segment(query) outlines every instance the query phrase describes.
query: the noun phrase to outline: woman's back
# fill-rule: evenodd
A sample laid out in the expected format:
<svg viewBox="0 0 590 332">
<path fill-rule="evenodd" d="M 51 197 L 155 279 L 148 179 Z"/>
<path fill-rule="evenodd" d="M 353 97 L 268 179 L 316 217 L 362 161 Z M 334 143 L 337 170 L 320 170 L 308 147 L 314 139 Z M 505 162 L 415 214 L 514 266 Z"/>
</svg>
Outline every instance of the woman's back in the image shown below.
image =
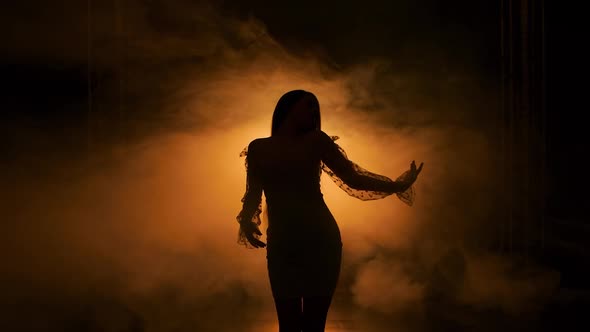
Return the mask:
<svg viewBox="0 0 590 332">
<path fill-rule="evenodd" d="M 288 203 L 288 199 L 296 199 L 301 200 L 317 198 L 320 193 L 319 179 L 320 175 L 321 151 L 317 135 L 312 132 L 307 134 L 295 137 L 272 136 L 267 138 L 258 139 L 257 160 L 251 161 L 256 163 L 259 170 L 260 177 L 267 201 L 279 203 Z"/>
<path fill-rule="evenodd" d="M 328 296 L 333 293 L 339 273 L 342 245 L 340 230 L 335 219 L 324 201 L 319 182 L 322 157 L 322 148 L 321 139 L 318 132 L 311 132 L 298 136 L 287 137 L 281 136 L 273 136 L 257 140 L 253 162 L 266 197 L 268 213 L 267 244 L 267 256 L 273 293 L 288 297 L 317 295 Z"/>
</svg>

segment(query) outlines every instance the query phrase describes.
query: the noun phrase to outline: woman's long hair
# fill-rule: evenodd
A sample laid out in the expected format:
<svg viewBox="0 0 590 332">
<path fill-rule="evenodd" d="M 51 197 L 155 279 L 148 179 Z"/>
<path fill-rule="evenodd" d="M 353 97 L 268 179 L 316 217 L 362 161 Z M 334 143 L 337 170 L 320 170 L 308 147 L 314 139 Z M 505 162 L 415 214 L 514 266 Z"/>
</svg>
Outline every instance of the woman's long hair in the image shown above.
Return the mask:
<svg viewBox="0 0 590 332">
<path fill-rule="evenodd" d="M 273 113 L 271 131 L 271 136 L 275 135 L 279 127 L 283 124 L 289 113 L 295 104 L 299 101 L 306 96 L 311 96 L 316 107 L 317 112 L 314 112 L 314 117 L 315 129 L 320 130 L 321 128 L 321 118 L 319 102 L 317 98 L 313 93 L 303 90 L 293 90 L 286 93 L 280 98 L 278 102 Z"/>
</svg>

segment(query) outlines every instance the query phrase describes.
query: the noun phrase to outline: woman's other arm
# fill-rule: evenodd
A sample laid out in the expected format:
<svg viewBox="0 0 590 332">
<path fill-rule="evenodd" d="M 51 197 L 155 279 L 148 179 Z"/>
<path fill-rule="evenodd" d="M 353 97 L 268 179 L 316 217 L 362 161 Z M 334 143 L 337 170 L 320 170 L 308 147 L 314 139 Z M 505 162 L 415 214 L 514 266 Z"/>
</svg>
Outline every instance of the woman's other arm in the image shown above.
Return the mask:
<svg viewBox="0 0 590 332">
<path fill-rule="evenodd" d="M 249 221 L 261 202 L 263 189 L 261 184 L 257 162 L 257 152 L 256 139 L 248 145 L 248 153 L 246 157 L 247 168 L 246 187 L 246 191 L 243 200 L 243 206 L 241 214 L 243 221 Z"/>
<path fill-rule="evenodd" d="M 246 161 L 247 174 L 246 181 L 246 190 L 242 199 L 243 205 L 241 210 L 237 217 L 240 227 L 240 243 L 246 244 L 246 240 L 251 245 L 256 248 L 265 247 L 264 243 L 260 241 L 256 235 L 262 235 L 258 227 L 260 223 L 259 215 L 261 211 L 260 206 L 262 197 L 263 187 L 260 178 L 258 162 L 258 149 L 256 139 L 249 144 L 247 152 Z"/>
</svg>

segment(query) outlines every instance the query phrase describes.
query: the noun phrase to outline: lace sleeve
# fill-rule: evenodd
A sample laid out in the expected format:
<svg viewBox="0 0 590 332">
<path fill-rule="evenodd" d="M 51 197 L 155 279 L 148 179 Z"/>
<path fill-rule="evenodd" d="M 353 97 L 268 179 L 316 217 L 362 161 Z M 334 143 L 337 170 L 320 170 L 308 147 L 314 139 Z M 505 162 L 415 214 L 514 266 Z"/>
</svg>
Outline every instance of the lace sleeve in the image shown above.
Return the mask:
<svg viewBox="0 0 590 332">
<path fill-rule="evenodd" d="M 385 176 L 374 173 L 367 170 L 350 160 L 348 158 L 344 150 L 334 142 L 340 137 L 336 136 L 330 136 L 333 143 L 337 148 L 340 154 L 339 158 L 343 159 L 351 165 L 355 173 L 355 178 L 363 179 L 364 187 L 362 185 L 354 188 L 340 177 L 323 162 L 321 164 L 321 171 L 325 172 L 341 189 L 351 196 L 361 200 L 374 200 L 384 198 L 395 193 L 398 198 L 407 205 L 412 206 L 415 198 L 415 193 L 413 185 L 401 192 L 397 192 L 384 189 L 388 187 L 394 187 L 396 183 L 405 182 L 406 177 L 409 175 L 409 171 L 403 172 L 395 181 Z"/>
<path fill-rule="evenodd" d="M 259 229 L 261 222 L 260 215 L 262 211 L 262 186 L 255 167 L 251 165 L 249 167 L 249 159 L 248 152 L 251 148 L 252 142 L 248 146 L 243 149 L 239 156 L 241 157 L 245 157 L 246 181 L 246 188 L 245 193 L 241 200 L 243 204 L 242 209 L 239 213 L 236 218 L 240 226 L 238 233 L 238 238 L 237 242 L 249 248 L 255 248 L 249 242 L 246 237 L 246 229 L 255 230 L 261 230 Z M 253 233 L 255 238 L 259 239 L 260 235 Z"/>
</svg>

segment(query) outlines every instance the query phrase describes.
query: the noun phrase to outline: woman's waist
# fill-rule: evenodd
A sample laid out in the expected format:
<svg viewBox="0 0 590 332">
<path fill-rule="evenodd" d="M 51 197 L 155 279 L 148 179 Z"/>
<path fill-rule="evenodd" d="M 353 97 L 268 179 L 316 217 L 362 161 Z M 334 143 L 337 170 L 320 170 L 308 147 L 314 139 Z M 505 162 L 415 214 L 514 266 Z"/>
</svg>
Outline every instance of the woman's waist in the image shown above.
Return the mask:
<svg viewBox="0 0 590 332">
<path fill-rule="evenodd" d="M 268 214 L 268 222 L 267 235 L 272 238 L 289 239 L 306 239 L 310 240 L 314 238 L 320 239 L 335 238 L 339 240 L 340 236 L 339 228 L 335 219 L 325 204 L 313 207 L 309 206 L 303 207 L 275 209 L 274 210 L 269 207 Z"/>
<path fill-rule="evenodd" d="M 289 199 L 276 201 L 267 201 L 267 210 L 269 221 L 269 223 L 276 221 L 283 223 L 288 223 L 291 221 L 296 221 L 299 223 L 307 221 L 312 222 L 332 221 L 333 217 L 329 209 L 322 198 L 316 199 L 302 199 L 293 198 Z"/>
<path fill-rule="evenodd" d="M 309 191 L 305 192 L 288 192 L 284 193 L 280 192 L 265 192 L 266 202 L 269 209 L 274 207 L 279 208 L 299 208 L 309 206 L 325 206 L 323 195 L 320 191 Z"/>
</svg>

